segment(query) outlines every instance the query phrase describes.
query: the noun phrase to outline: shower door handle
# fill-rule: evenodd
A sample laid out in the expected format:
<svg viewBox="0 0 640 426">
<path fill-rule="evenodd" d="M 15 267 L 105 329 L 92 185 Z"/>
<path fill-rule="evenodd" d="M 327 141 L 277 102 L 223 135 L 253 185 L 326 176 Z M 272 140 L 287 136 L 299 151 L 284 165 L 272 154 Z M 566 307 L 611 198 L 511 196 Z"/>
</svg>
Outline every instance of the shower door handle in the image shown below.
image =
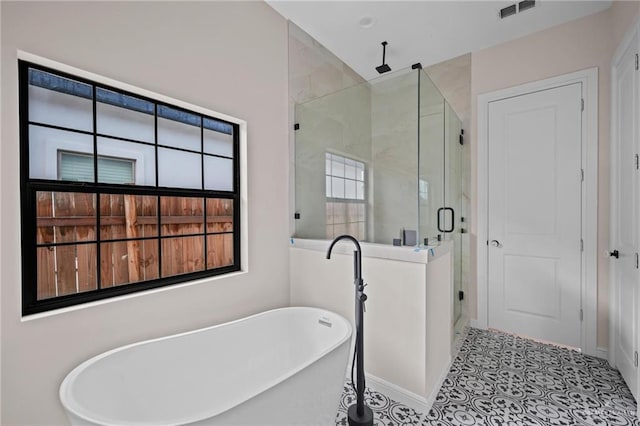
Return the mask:
<svg viewBox="0 0 640 426">
<path fill-rule="evenodd" d="M 455 213 L 453 208 L 447 207 L 442 207 L 438 209 L 437 214 L 437 225 L 438 231 L 445 233 L 450 233 L 454 231 L 455 225 Z M 450 228 L 442 228 L 441 222 L 442 214 L 443 212 L 447 212 L 447 211 L 451 213 L 451 217 Z"/>
</svg>

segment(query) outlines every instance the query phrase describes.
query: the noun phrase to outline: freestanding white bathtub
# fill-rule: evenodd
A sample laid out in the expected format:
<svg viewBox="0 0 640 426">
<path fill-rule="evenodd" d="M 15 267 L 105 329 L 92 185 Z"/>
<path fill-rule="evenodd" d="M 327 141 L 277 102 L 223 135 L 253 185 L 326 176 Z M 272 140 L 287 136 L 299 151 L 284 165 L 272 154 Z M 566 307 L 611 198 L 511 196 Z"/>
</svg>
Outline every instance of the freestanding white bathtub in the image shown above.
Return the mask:
<svg viewBox="0 0 640 426">
<path fill-rule="evenodd" d="M 72 425 L 180 425 L 187 424 L 272 426 L 293 425 L 334 425 L 347 367 L 352 333 L 351 323 L 333 312 L 315 308 L 283 308 L 262 313 L 225 324 L 121 347 L 91 358 L 71 371 L 60 385 L 60 398 Z"/>
</svg>

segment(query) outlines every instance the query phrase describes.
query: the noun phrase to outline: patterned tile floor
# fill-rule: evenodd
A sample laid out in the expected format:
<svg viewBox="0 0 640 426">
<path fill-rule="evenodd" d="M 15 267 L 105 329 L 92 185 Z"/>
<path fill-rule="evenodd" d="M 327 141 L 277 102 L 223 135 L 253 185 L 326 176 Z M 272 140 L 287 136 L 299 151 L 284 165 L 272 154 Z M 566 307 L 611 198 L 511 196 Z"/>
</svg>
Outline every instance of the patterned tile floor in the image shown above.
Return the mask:
<svg viewBox="0 0 640 426">
<path fill-rule="evenodd" d="M 367 404 L 374 412 L 374 426 L 414 425 L 429 426 L 472 425 L 485 426 L 565 426 L 574 425 L 597 426 L 640 426 L 636 413 L 636 403 L 618 371 L 611 368 L 606 361 L 552 345 L 547 345 L 507 334 L 474 329 L 470 329 L 459 351 L 429 413 L 422 414 L 377 392 L 367 390 L 365 398 Z M 345 385 L 335 425 L 347 425 L 346 410 L 356 399 L 350 385 Z"/>
</svg>

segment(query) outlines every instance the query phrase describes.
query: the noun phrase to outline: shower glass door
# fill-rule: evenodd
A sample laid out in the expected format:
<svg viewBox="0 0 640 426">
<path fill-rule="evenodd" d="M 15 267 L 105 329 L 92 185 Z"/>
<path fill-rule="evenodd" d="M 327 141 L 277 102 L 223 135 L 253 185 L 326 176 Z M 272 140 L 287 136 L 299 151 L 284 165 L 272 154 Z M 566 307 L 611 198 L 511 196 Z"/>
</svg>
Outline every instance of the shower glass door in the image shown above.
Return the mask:
<svg viewBox="0 0 640 426">
<path fill-rule="evenodd" d="M 418 149 L 419 164 L 418 183 L 420 231 L 420 243 L 424 243 L 427 238 L 430 244 L 437 240 L 438 230 L 438 210 L 444 206 L 445 172 L 444 165 L 445 111 L 445 102 L 444 98 L 428 76 L 425 71 L 420 71 L 419 111 L 420 129 Z"/>
<path fill-rule="evenodd" d="M 445 161 L 445 206 L 453 209 L 453 214 L 447 216 L 447 226 L 454 229 L 444 238 L 453 242 L 453 277 L 454 325 L 462 314 L 462 299 L 461 295 L 462 287 L 462 233 L 464 216 L 463 215 L 463 153 L 464 145 L 460 144 L 461 122 L 451 107 L 446 103 L 445 108 L 445 137 L 444 141 Z"/>
<path fill-rule="evenodd" d="M 461 270 L 461 287 L 464 292 L 465 299 L 468 300 L 468 291 L 470 279 L 470 249 L 471 245 L 469 232 L 471 215 L 470 201 L 471 189 L 471 178 L 470 173 L 471 167 L 469 139 L 467 135 L 463 135 L 463 144 L 461 148 L 461 168 L 462 180 L 461 184 L 462 190 L 461 206 L 459 226 L 460 240 L 460 250 L 459 252 L 460 262 L 459 266 Z M 463 302 L 462 306 L 468 306 L 468 302 Z M 468 316 L 468 313 L 463 312 L 464 316 Z"/>
</svg>

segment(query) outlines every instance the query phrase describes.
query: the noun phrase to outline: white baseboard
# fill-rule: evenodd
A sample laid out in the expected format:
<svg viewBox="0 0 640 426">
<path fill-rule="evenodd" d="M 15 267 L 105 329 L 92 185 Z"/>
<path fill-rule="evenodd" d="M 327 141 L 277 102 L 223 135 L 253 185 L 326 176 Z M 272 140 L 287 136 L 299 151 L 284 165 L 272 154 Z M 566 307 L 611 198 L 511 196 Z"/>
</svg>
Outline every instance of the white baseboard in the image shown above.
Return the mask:
<svg viewBox="0 0 640 426">
<path fill-rule="evenodd" d="M 431 407 L 433 400 L 431 402 L 419 395 L 398 386 L 383 379 L 377 377 L 367 373 L 365 373 L 367 387 L 374 391 L 379 392 L 390 398 L 407 406 L 421 413 L 426 414 L 428 413 Z M 440 386 L 439 384 L 436 394 L 436 396 Z M 433 398 L 435 400 L 435 394 Z"/>
<path fill-rule="evenodd" d="M 603 359 L 608 360 L 608 349 L 606 348 L 597 347 L 596 350 L 595 356 Z"/>
<path fill-rule="evenodd" d="M 597 357 L 602 359 L 609 360 L 608 348 L 597 347 L 595 352 L 593 355 Z M 469 321 L 470 327 L 482 329 L 483 327 L 480 326 L 477 319 L 472 319 Z M 639 411 L 640 409 L 640 404 L 639 406 Z"/>
<path fill-rule="evenodd" d="M 470 326 L 470 321 L 471 321 L 467 316 L 463 315 L 461 315 L 459 319 L 456 322 L 453 330 L 455 335 L 466 327 Z"/>
<path fill-rule="evenodd" d="M 428 414 L 435 399 L 443 383 L 447 376 L 451 366 L 452 358 L 450 358 L 445 369 L 441 372 L 436 385 L 431 391 L 427 398 L 421 396 L 378 377 L 365 373 L 367 387 L 372 390 L 379 392 L 390 398 L 407 406 L 422 414 Z"/>
<path fill-rule="evenodd" d="M 453 358 L 450 357 L 447 364 L 446 368 L 442 371 L 438 379 L 437 384 L 432 390 L 427 399 L 427 405 L 428 409 L 423 413 L 427 414 L 433 404 L 442 385 L 447 376 L 452 364 Z"/>
<path fill-rule="evenodd" d="M 477 319 L 471 319 L 470 322 L 470 326 L 474 328 L 483 329 L 485 328 L 483 327 L 482 327 Z"/>
</svg>

